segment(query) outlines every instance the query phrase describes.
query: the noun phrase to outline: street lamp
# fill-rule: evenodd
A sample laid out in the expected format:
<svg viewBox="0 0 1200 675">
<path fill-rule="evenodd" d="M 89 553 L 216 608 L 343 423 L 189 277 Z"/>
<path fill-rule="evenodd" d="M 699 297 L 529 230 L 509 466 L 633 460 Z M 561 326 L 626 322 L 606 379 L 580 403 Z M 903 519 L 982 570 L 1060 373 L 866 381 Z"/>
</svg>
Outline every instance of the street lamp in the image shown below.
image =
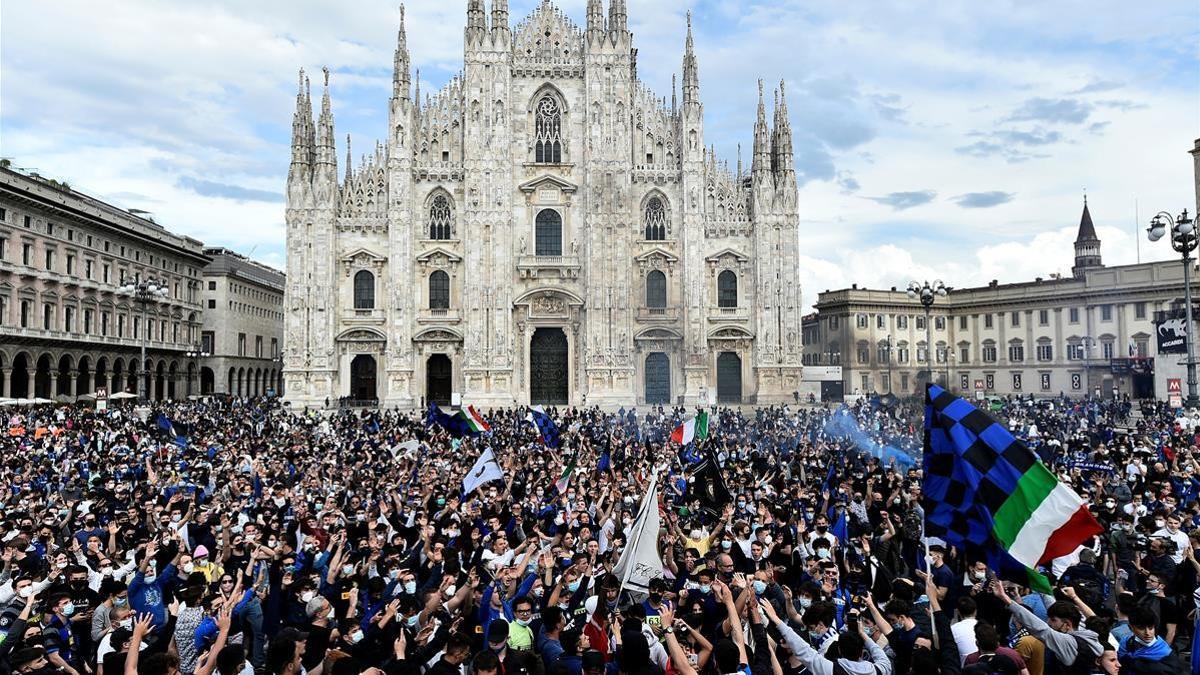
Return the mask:
<svg viewBox="0 0 1200 675">
<path fill-rule="evenodd" d="M 931 309 L 936 297 L 947 297 L 948 289 L 941 280 L 935 280 L 932 284 L 927 281 L 922 283 L 915 281 L 910 282 L 907 289 L 907 294 L 910 299 L 919 299 L 924 309 L 926 329 L 926 358 L 928 383 L 934 383 L 932 352 L 934 348 L 932 339 Z"/>
<path fill-rule="evenodd" d="M 122 279 L 119 288 L 120 292 L 130 296 L 141 306 L 142 316 L 138 390 L 139 399 L 145 400 L 147 396 L 147 381 L 148 373 L 145 372 L 147 336 L 148 332 L 147 315 L 147 305 L 167 297 L 169 291 L 167 284 L 152 277 L 144 278 L 134 277 Z"/>
<path fill-rule="evenodd" d="M 890 334 L 883 339 L 882 344 L 884 352 L 884 360 L 887 370 L 887 393 L 892 393 L 892 384 L 891 379 L 893 346 L 893 342 Z"/>
<path fill-rule="evenodd" d="M 195 367 L 194 371 L 201 380 L 204 379 L 200 375 L 200 367 L 199 360 L 211 356 L 211 354 L 203 349 L 201 344 L 197 343 L 193 343 L 192 347 L 185 352 L 185 356 L 193 361 Z M 189 392 L 191 387 L 191 382 L 189 377 Z M 199 392 L 202 396 L 203 391 Z"/>
<path fill-rule="evenodd" d="M 1090 357 L 1091 347 L 1095 345 L 1096 339 L 1088 334 L 1081 337 L 1081 344 L 1083 348 L 1083 356 L 1085 368 L 1084 389 L 1085 387 L 1085 400 L 1091 397 L 1092 391 L 1090 383 Z"/>
<path fill-rule="evenodd" d="M 1153 217 L 1147 231 L 1148 239 L 1152 242 L 1158 241 L 1170 230 L 1171 238 L 1170 242 L 1173 249 L 1182 255 L 1184 270 L 1186 329 L 1188 397 L 1186 404 L 1188 408 L 1200 407 L 1200 398 L 1197 393 L 1197 379 L 1194 340 L 1192 335 L 1193 329 L 1192 303 L 1190 278 L 1191 252 L 1196 250 L 1198 242 L 1195 224 L 1186 209 L 1179 215 L 1173 218 L 1169 212 L 1160 212 Z"/>
</svg>

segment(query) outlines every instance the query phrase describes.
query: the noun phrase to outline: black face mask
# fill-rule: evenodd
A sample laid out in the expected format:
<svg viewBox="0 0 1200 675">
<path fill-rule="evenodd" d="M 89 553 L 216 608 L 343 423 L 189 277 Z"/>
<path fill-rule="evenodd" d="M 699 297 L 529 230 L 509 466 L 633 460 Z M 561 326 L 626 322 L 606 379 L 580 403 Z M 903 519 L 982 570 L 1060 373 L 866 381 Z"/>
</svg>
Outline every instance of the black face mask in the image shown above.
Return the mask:
<svg viewBox="0 0 1200 675">
<path fill-rule="evenodd" d="M 656 604 L 661 602 L 664 596 L 660 593 L 649 593 L 649 601 Z"/>
</svg>

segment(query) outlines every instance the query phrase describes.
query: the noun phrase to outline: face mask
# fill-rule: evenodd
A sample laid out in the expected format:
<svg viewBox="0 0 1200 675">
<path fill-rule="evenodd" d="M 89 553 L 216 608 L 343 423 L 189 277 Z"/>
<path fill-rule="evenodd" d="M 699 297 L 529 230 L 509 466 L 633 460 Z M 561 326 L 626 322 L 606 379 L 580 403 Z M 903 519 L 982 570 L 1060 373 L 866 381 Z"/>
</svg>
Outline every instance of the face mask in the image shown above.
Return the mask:
<svg viewBox="0 0 1200 675">
<path fill-rule="evenodd" d="M 661 602 L 664 596 L 660 593 L 650 593 L 649 598 L 650 602 L 656 604 Z"/>
<path fill-rule="evenodd" d="M 404 583 L 404 589 L 406 594 L 412 595 L 416 593 L 417 585 L 415 581 L 408 581 Z"/>
<path fill-rule="evenodd" d="M 182 518 L 182 514 L 177 513 L 172 515 L 171 520 L 172 523 L 177 523 L 181 522 Z"/>
<path fill-rule="evenodd" d="M 1165 520 L 1161 519 L 1156 519 L 1155 522 L 1155 526 L 1159 528 L 1161 528 L 1165 527 Z"/>
<path fill-rule="evenodd" d="M 416 628 L 419 622 L 419 613 L 411 616 L 405 621 L 409 627 Z"/>
<path fill-rule="evenodd" d="M 119 622 L 118 621 L 118 626 L 125 629 L 131 629 L 133 624 L 132 618 L 127 618 Z"/>
<path fill-rule="evenodd" d="M 895 631 L 904 631 L 904 624 L 901 620 L 896 622 L 892 623 L 892 626 Z"/>
<path fill-rule="evenodd" d="M 744 501 L 738 501 L 737 505 L 739 509 L 744 509 L 746 506 L 746 502 Z"/>
<path fill-rule="evenodd" d="M 75 611 L 75 607 L 72 602 L 68 602 L 67 604 L 63 606 L 61 611 L 63 615 L 68 617 L 73 615 Z"/>
<path fill-rule="evenodd" d="M 56 568 L 60 570 L 64 569 L 68 566 L 68 562 L 64 561 L 56 563 Z"/>
<path fill-rule="evenodd" d="M 821 525 L 816 527 L 817 532 L 821 534 L 825 534 L 827 530 L 827 526 Z"/>
<path fill-rule="evenodd" d="M 540 598 L 544 596 L 545 591 L 544 587 L 539 586 L 539 587 L 534 588 L 532 592 L 535 597 Z M 454 586 L 449 587 L 454 589 Z"/>
<path fill-rule="evenodd" d="M 343 565 L 342 572 L 343 576 L 352 576 L 354 573 L 354 569 L 355 569 L 353 565 Z"/>
<path fill-rule="evenodd" d="M 461 533 L 461 531 L 457 529 L 450 529 L 446 531 L 446 536 L 453 539 L 458 537 Z"/>
<path fill-rule="evenodd" d="M 348 641 L 352 644 L 357 644 L 362 641 L 364 636 L 362 630 L 357 630 L 348 635 Z"/>
<path fill-rule="evenodd" d="M 812 599 L 805 597 L 801 597 L 799 600 L 799 604 L 802 609 L 808 609 L 812 604 Z"/>
<path fill-rule="evenodd" d="M 823 548 L 817 550 L 817 557 L 820 559 L 827 559 L 830 557 L 830 553 L 829 549 Z"/>
<path fill-rule="evenodd" d="M 116 597 L 114 600 L 114 607 L 124 607 L 128 605 L 128 597 Z"/>
<path fill-rule="evenodd" d="M 183 565 L 183 572 L 188 575 L 192 574 L 195 570 L 194 564 L 190 563 L 186 563 L 188 564 Z"/>
<path fill-rule="evenodd" d="M 278 547 L 278 541 L 274 539 L 272 539 L 267 542 L 267 547 L 270 548 L 274 549 L 274 548 Z"/>
<path fill-rule="evenodd" d="M 986 579 L 986 572 L 975 572 L 973 575 L 976 581 L 982 581 Z"/>
<path fill-rule="evenodd" d="M 530 623 L 530 621 L 526 619 L 516 619 L 516 623 L 521 626 L 524 627 L 528 627 Z"/>
<path fill-rule="evenodd" d="M 286 503 L 286 497 L 276 497 L 273 499 L 275 506 L 282 508 Z"/>
<path fill-rule="evenodd" d="M 763 581 L 759 580 L 755 580 L 753 583 L 754 590 L 756 594 L 760 596 L 764 594 L 767 589 L 767 584 Z"/>
<path fill-rule="evenodd" d="M 568 586 L 568 590 L 572 593 L 577 592 L 580 586 L 580 580 L 576 580 L 569 582 Z"/>
<path fill-rule="evenodd" d="M 149 573 L 144 576 L 144 582 L 147 584 L 151 584 L 155 582 L 157 578 L 155 574 Z"/>
<path fill-rule="evenodd" d="M 699 587 L 699 591 L 704 594 L 707 594 L 711 592 L 711 584 L 701 584 Z"/>
<path fill-rule="evenodd" d="M 722 540 L 721 545 L 722 549 L 727 551 L 731 549 L 732 545 L 732 541 L 726 540 Z"/>
<path fill-rule="evenodd" d="M 32 586 L 27 586 L 18 590 L 19 597 L 24 598 L 29 598 L 32 594 Z"/>
<path fill-rule="evenodd" d="M 1115 502 L 1109 501 L 1105 503 L 1106 508 L 1110 509 L 1114 509 L 1116 505 Z"/>
</svg>

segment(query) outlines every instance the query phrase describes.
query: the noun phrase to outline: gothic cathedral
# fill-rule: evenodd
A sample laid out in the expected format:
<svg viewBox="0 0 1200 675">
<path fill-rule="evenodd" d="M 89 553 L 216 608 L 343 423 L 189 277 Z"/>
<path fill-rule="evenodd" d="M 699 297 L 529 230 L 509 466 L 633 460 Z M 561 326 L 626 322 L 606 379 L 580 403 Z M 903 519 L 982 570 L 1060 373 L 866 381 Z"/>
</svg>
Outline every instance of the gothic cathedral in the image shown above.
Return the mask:
<svg viewBox="0 0 1200 675">
<path fill-rule="evenodd" d="M 764 404 L 791 401 L 801 379 L 801 294 L 798 282 L 797 188 L 787 106 L 782 85 L 775 95 L 774 122 L 769 127 L 760 82 L 751 171 L 731 170 L 705 144 L 699 73 L 689 18 L 683 62 L 682 102 L 660 98 L 640 81 L 624 0 L 589 0 L 584 31 L 546 0 L 525 20 L 510 29 L 507 0 L 493 0 L 489 19 L 482 0 L 468 0 L 463 71 L 439 91 L 424 97 L 412 81 L 402 12 L 385 140 L 352 167 L 349 147 L 344 176 L 339 180 L 327 70 L 320 112 L 314 123 L 309 82 L 301 72 L 287 187 L 287 306 L 284 366 L 287 396 L 295 405 L 328 406 L 341 400 L 403 408 L 450 401 L 454 392 L 478 407 L 536 404 L 600 405 L 741 403 Z"/>
</svg>

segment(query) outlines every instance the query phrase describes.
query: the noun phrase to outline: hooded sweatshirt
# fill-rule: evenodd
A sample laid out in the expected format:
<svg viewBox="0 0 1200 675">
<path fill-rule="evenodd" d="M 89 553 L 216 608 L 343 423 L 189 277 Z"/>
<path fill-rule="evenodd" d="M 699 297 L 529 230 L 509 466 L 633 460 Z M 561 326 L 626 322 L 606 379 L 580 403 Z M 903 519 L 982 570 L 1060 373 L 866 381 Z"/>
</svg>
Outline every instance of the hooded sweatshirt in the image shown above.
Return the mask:
<svg viewBox="0 0 1200 675">
<path fill-rule="evenodd" d="M 816 651 L 782 620 L 776 625 L 789 648 L 813 675 L 833 675 L 835 662 L 828 659 Z M 873 640 L 867 639 L 865 643 L 871 660 L 852 660 L 845 658 L 839 658 L 836 663 L 849 675 L 892 675 L 892 664 L 885 653 Z"/>
<path fill-rule="evenodd" d="M 1073 666 L 1078 658 L 1084 658 L 1089 663 L 1101 655 L 1103 648 L 1095 631 L 1080 629 L 1066 633 L 1055 630 L 1029 610 L 1016 603 L 1010 603 L 1008 607 L 1017 620 L 1046 645 L 1046 649 L 1050 652 L 1065 666 Z M 1080 644 L 1086 645 L 1092 654 L 1079 655 Z"/>
</svg>

